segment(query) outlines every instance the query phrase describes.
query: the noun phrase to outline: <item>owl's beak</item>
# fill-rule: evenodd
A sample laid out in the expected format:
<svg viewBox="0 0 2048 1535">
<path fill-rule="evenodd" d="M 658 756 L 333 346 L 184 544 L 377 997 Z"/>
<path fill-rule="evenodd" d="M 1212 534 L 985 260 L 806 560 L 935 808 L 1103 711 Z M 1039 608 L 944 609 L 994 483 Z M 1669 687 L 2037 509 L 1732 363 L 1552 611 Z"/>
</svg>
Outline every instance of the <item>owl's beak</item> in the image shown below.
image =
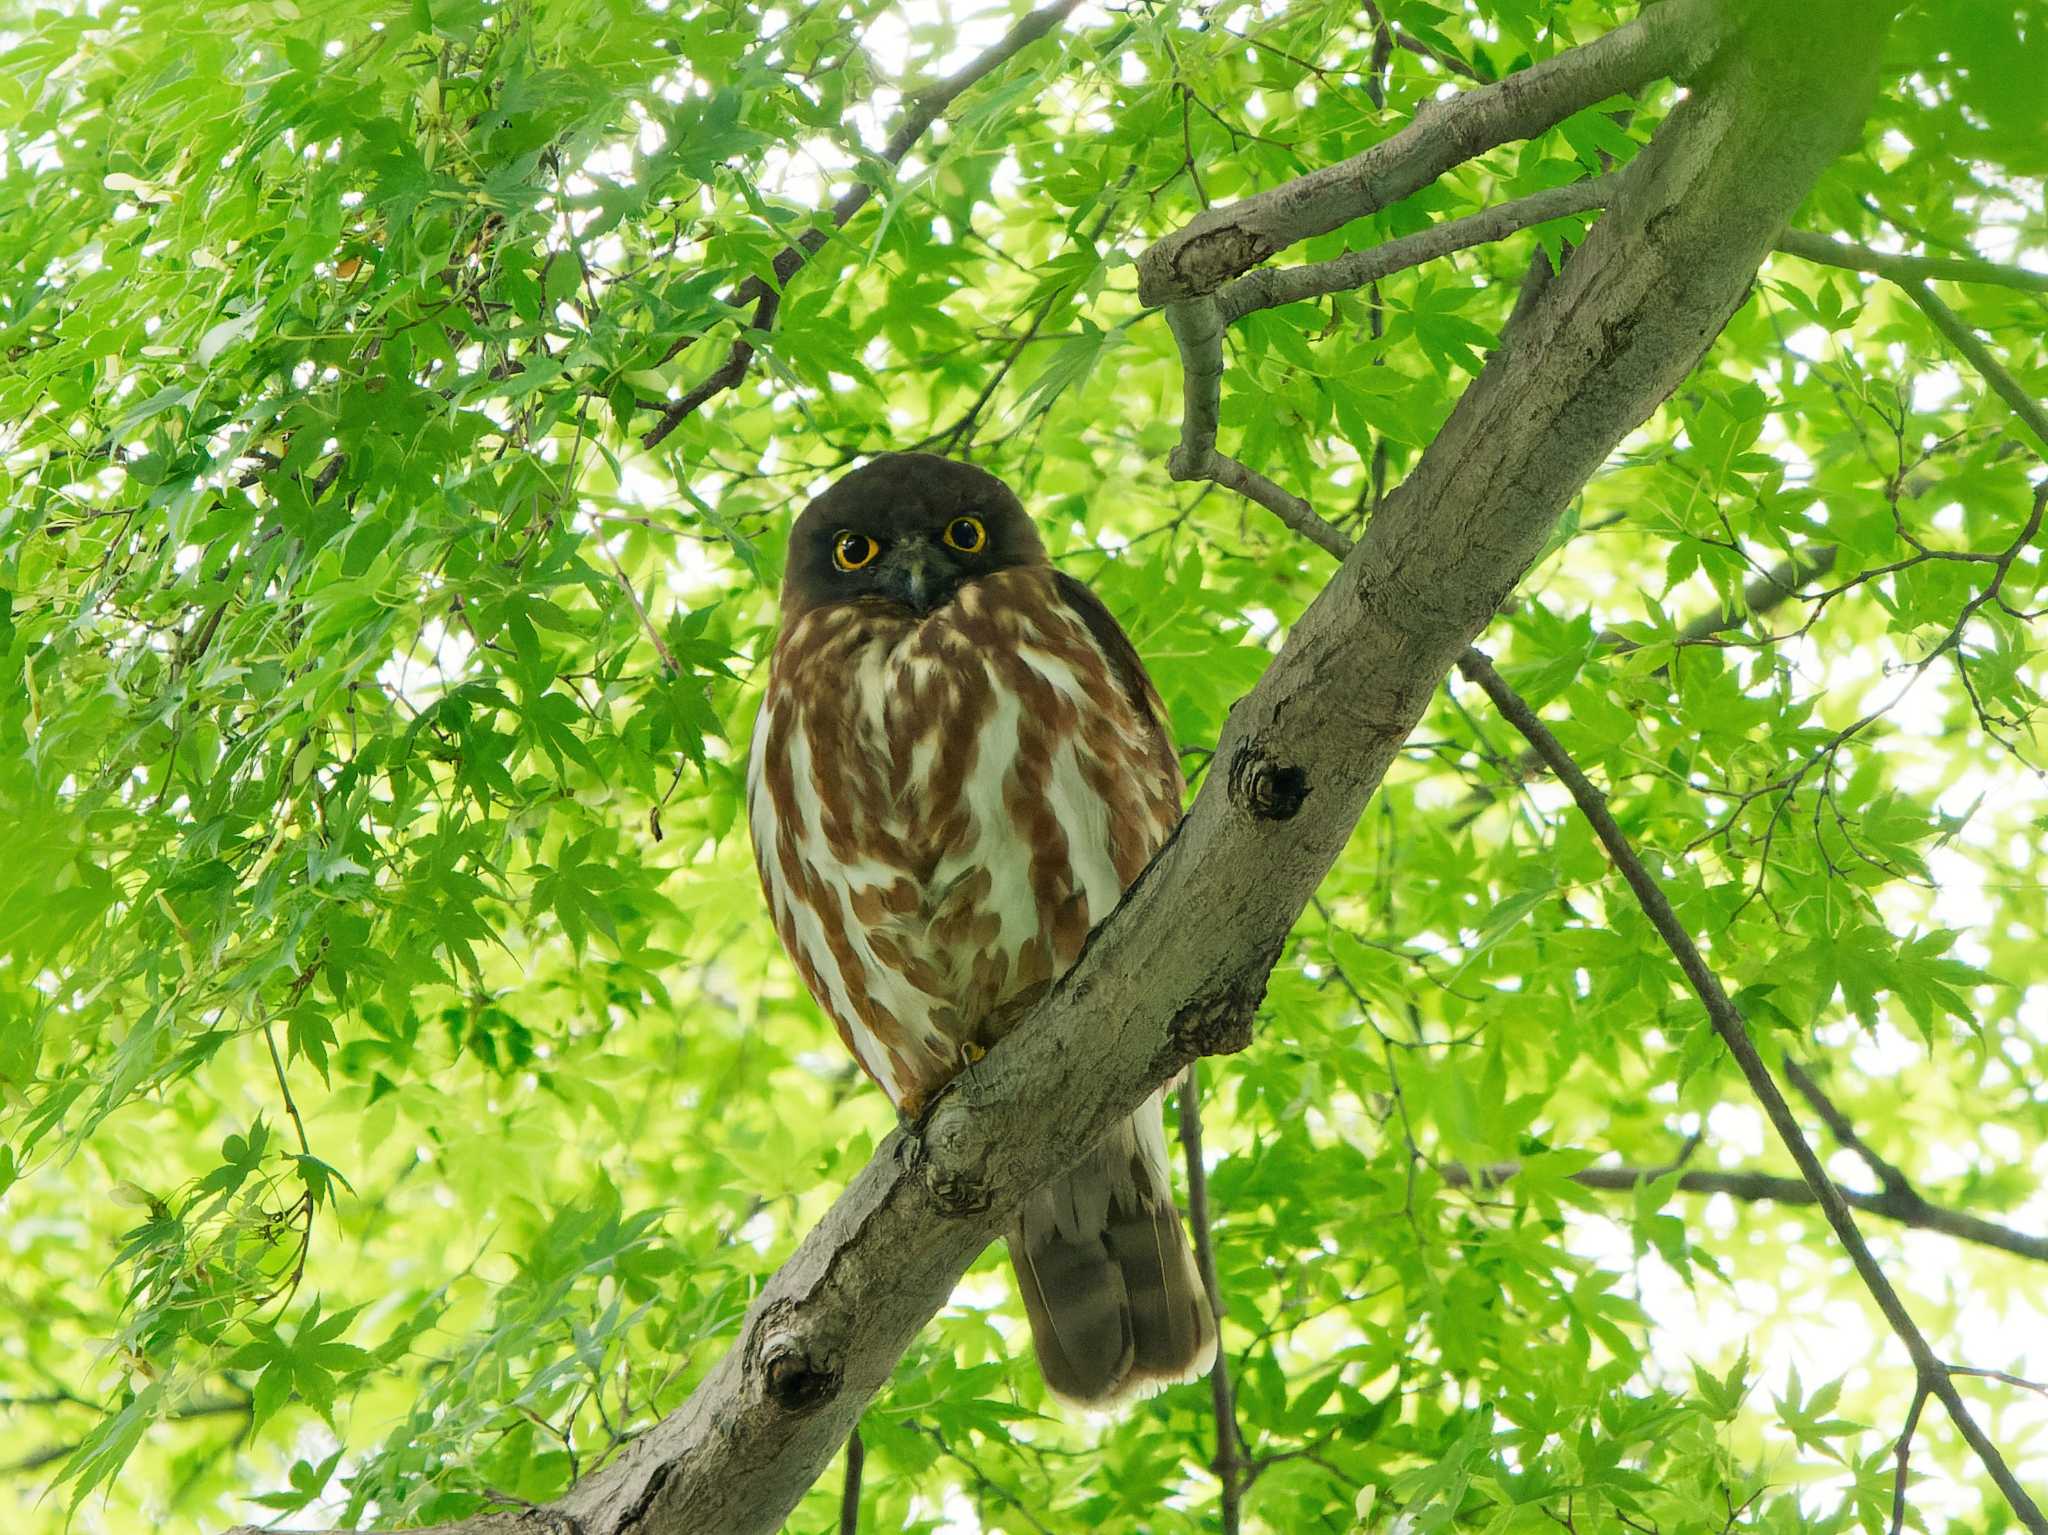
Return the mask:
<svg viewBox="0 0 2048 1535">
<path fill-rule="evenodd" d="M 883 557 L 877 570 L 877 583 L 885 594 L 923 617 L 942 605 L 951 597 L 956 581 L 949 560 L 926 539 L 913 537 L 897 541 Z"/>
</svg>

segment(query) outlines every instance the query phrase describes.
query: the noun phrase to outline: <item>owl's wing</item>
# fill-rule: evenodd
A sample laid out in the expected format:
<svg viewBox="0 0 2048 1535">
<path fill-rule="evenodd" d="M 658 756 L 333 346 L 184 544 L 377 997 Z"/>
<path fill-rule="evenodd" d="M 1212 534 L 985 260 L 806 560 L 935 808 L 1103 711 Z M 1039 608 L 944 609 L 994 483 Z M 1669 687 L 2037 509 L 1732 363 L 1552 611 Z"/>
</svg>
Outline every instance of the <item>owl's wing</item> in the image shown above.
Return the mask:
<svg viewBox="0 0 2048 1535">
<path fill-rule="evenodd" d="M 1058 598 L 1083 624 L 1112 671 L 1113 678 L 1144 726 L 1149 727 L 1150 745 L 1159 766 L 1169 773 L 1177 789 L 1183 784 L 1179 762 L 1168 727 L 1164 706 L 1135 648 L 1105 604 L 1081 581 L 1062 571 L 1054 574 L 1053 585 Z"/>
</svg>

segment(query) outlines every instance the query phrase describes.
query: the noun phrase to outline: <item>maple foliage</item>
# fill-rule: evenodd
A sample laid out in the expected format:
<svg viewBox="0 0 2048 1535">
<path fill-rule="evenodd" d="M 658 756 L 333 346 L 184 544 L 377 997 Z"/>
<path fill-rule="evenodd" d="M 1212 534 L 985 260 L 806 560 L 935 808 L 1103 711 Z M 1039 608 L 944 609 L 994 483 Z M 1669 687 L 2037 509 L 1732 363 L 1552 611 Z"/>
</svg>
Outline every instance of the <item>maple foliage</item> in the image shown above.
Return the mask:
<svg viewBox="0 0 2048 1535">
<path fill-rule="evenodd" d="M 742 773 L 790 515 L 862 454 L 914 446 L 975 457 L 1018 488 L 1062 565 L 1104 597 L 1155 676 L 1192 779 L 1331 567 L 1296 531 L 1218 485 L 1173 480 L 1184 358 L 1138 290 L 1135 254 L 1193 217 L 1384 141 L 1428 103 L 1564 53 L 1635 14 L 1606 0 L 1063 6 L 1022 34 L 1023 10 L 447 0 L 132 4 L 0 19 L 0 1294 L 7 1528 L 212 1530 L 239 1519 L 398 1526 L 549 1499 L 691 1393 L 768 1275 L 894 1126 L 779 953 L 745 844 Z M 1272 972 L 1250 1049 L 1203 1064 L 1202 1169 L 1231 1403 L 1188 1385 L 1103 1422 L 1065 1416 L 1043 1395 L 999 1253 L 986 1254 L 862 1417 L 860 1476 L 820 1482 L 789 1528 L 897 1530 L 1197 1531 L 1227 1518 L 1268 1530 L 1891 1529 L 1915 1374 L 1809 1204 L 1675 960 L 1571 800 L 1476 686 L 1442 688 Z M 1960 0 L 1899 18 L 1875 109 L 1795 221 L 1862 254 L 1787 240 L 1688 381 L 1591 479 L 1484 645 L 1608 801 L 1776 1068 L 1806 1075 L 1796 1103 L 1913 1312 L 1957 1377 L 2024 1484 L 2048 1484 L 2047 1203 L 2039 630 L 2048 318 L 2048 26 L 2018 0 Z M 1535 256 L 1559 265 L 1600 214 L 1592 204 L 1354 288 L 1244 313 L 1226 335 L 1220 444 L 1355 536 L 1497 348 Z M 1321 262 L 1627 166 L 1678 95 L 1664 82 L 1485 154 L 1285 258 Z M 1910 1519 L 1963 1532 L 2011 1527 L 1978 1458 L 1931 1412 L 1912 1443 Z"/>
</svg>

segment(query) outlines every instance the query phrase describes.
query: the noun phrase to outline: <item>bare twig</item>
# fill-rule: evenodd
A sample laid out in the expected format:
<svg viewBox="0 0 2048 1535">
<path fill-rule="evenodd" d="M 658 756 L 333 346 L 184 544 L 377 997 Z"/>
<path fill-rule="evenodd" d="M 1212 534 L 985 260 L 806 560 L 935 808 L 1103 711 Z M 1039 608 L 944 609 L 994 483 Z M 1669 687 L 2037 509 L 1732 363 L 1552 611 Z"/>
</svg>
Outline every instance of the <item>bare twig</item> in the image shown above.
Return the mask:
<svg viewBox="0 0 2048 1535">
<path fill-rule="evenodd" d="M 1915 1229 L 1927 1230 L 2048 1264 L 2048 1237 L 2030 1234 L 1954 1208 L 1933 1204 L 1915 1193 L 1874 1192 L 1833 1185 L 1846 1205 Z M 1741 1201 L 1810 1206 L 1821 1203 L 1819 1195 L 1802 1179 L 1750 1169 L 1687 1169 L 1679 1172 L 1677 1187 L 1681 1192 L 1699 1195 L 1725 1195 Z M 1624 1165 L 1586 1168 L 1569 1176 L 1571 1181 L 1585 1188 L 1623 1193 L 1673 1172 L 1674 1168 Z M 1521 1175 L 1522 1163 L 1508 1160 L 1475 1168 L 1455 1163 L 1438 1164 L 1438 1170 L 1451 1187 L 1493 1188 Z"/>
<path fill-rule="evenodd" d="M 1785 230 L 1776 243 L 1776 250 L 1818 264 L 1879 275 L 1905 286 L 1929 280 L 1987 284 L 2048 293 L 2048 274 L 1976 259 L 1934 258 L 1887 253 L 1808 231 Z"/>
<path fill-rule="evenodd" d="M 1995 1369 L 1955 1365 L 1945 1366 L 1950 1374 L 1988 1379 L 2027 1390 L 2034 1393 L 2048 1396 L 2048 1385 Z"/>
<path fill-rule="evenodd" d="M 1223 1535 L 1239 1535 L 1243 1491 L 1248 1482 L 1235 1409 L 1228 1354 L 1221 1335 L 1223 1306 L 1213 1252 L 1200 1115 L 1198 1066 L 1190 1066 L 1178 1088 L 1179 1131 L 1187 1170 L 1189 1215 L 1198 1268 L 1216 1320 L 1218 1332 L 1215 1361 L 1209 1376 L 1217 1446 L 1212 1466 L 1220 1482 L 1220 1521 Z"/>
<path fill-rule="evenodd" d="M 857 1425 L 847 1440 L 845 1455 L 845 1474 L 842 1493 L 838 1535 L 858 1535 L 862 1478 L 864 1463 L 864 1444 Z"/>
<path fill-rule="evenodd" d="M 302 1153 L 310 1155 L 310 1146 L 304 1122 L 289 1087 L 285 1066 L 276 1045 L 269 1022 L 264 1022 L 261 1030 L 274 1070 L 275 1077 L 289 1118 L 295 1129 Z"/>
<path fill-rule="evenodd" d="M 649 613 L 620 561 L 605 541 L 601 539 L 597 541 L 603 550 L 619 584 L 626 594 L 640 621 L 641 625 L 669 676 L 678 678 L 681 674 L 674 657 L 662 636 L 652 623 Z"/>
<path fill-rule="evenodd" d="M 1929 1393 L 1929 1387 L 1922 1381 L 1917 1385 L 1901 1432 L 1896 1443 L 1896 1466 L 1890 1535 L 1901 1535 L 1907 1508 L 1906 1496 L 1911 1445 Z"/>
<path fill-rule="evenodd" d="M 1885 1191 L 1905 1201 L 1920 1202 L 1920 1197 L 1904 1173 L 1877 1153 L 1861 1138 L 1848 1118 L 1824 1091 L 1816 1080 L 1795 1060 L 1788 1057 L 1784 1064 L 1788 1079 L 1813 1107 L 1838 1143 L 1864 1161 Z"/>
<path fill-rule="evenodd" d="M 1496 672 L 1484 654 L 1469 648 L 1459 659 L 1458 669 L 1489 696 L 1498 711 L 1537 749 L 1572 796 L 1684 974 L 1850 1258 L 1854 1269 L 1915 1365 L 1917 1385 L 1939 1400 L 2022 1524 L 2034 1535 L 2048 1535 L 2048 1521 L 1976 1420 L 1862 1236 L 1846 1199 L 1827 1175 L 1747 1032 L 1747 1027 L 1676 914 L 1662 888 L 1634 850 L 1597 790 L 1531 709 Z"/>
</svg>

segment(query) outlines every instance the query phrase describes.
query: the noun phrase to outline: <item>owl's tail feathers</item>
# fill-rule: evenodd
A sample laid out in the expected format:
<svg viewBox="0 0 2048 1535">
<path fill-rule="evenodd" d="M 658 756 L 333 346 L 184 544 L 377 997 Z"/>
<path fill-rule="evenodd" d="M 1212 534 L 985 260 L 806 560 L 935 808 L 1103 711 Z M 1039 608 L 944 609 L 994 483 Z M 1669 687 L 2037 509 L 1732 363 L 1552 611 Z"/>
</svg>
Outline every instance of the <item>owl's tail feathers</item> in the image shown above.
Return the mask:
<svg viewBox="0 0 2048 1535">
<path fill-rule="evenodd" d="M 1215 1318 L 1175 1206 L 1159 1101 L 1156 1096 L 1073 1170 L 1026 1200 L 1006 1237 L 1045 1382 L 1056 1397 L 1077 1406 L 1102 1410 L 1209 1371 L 1218 1345 Z"/>
</svg>

